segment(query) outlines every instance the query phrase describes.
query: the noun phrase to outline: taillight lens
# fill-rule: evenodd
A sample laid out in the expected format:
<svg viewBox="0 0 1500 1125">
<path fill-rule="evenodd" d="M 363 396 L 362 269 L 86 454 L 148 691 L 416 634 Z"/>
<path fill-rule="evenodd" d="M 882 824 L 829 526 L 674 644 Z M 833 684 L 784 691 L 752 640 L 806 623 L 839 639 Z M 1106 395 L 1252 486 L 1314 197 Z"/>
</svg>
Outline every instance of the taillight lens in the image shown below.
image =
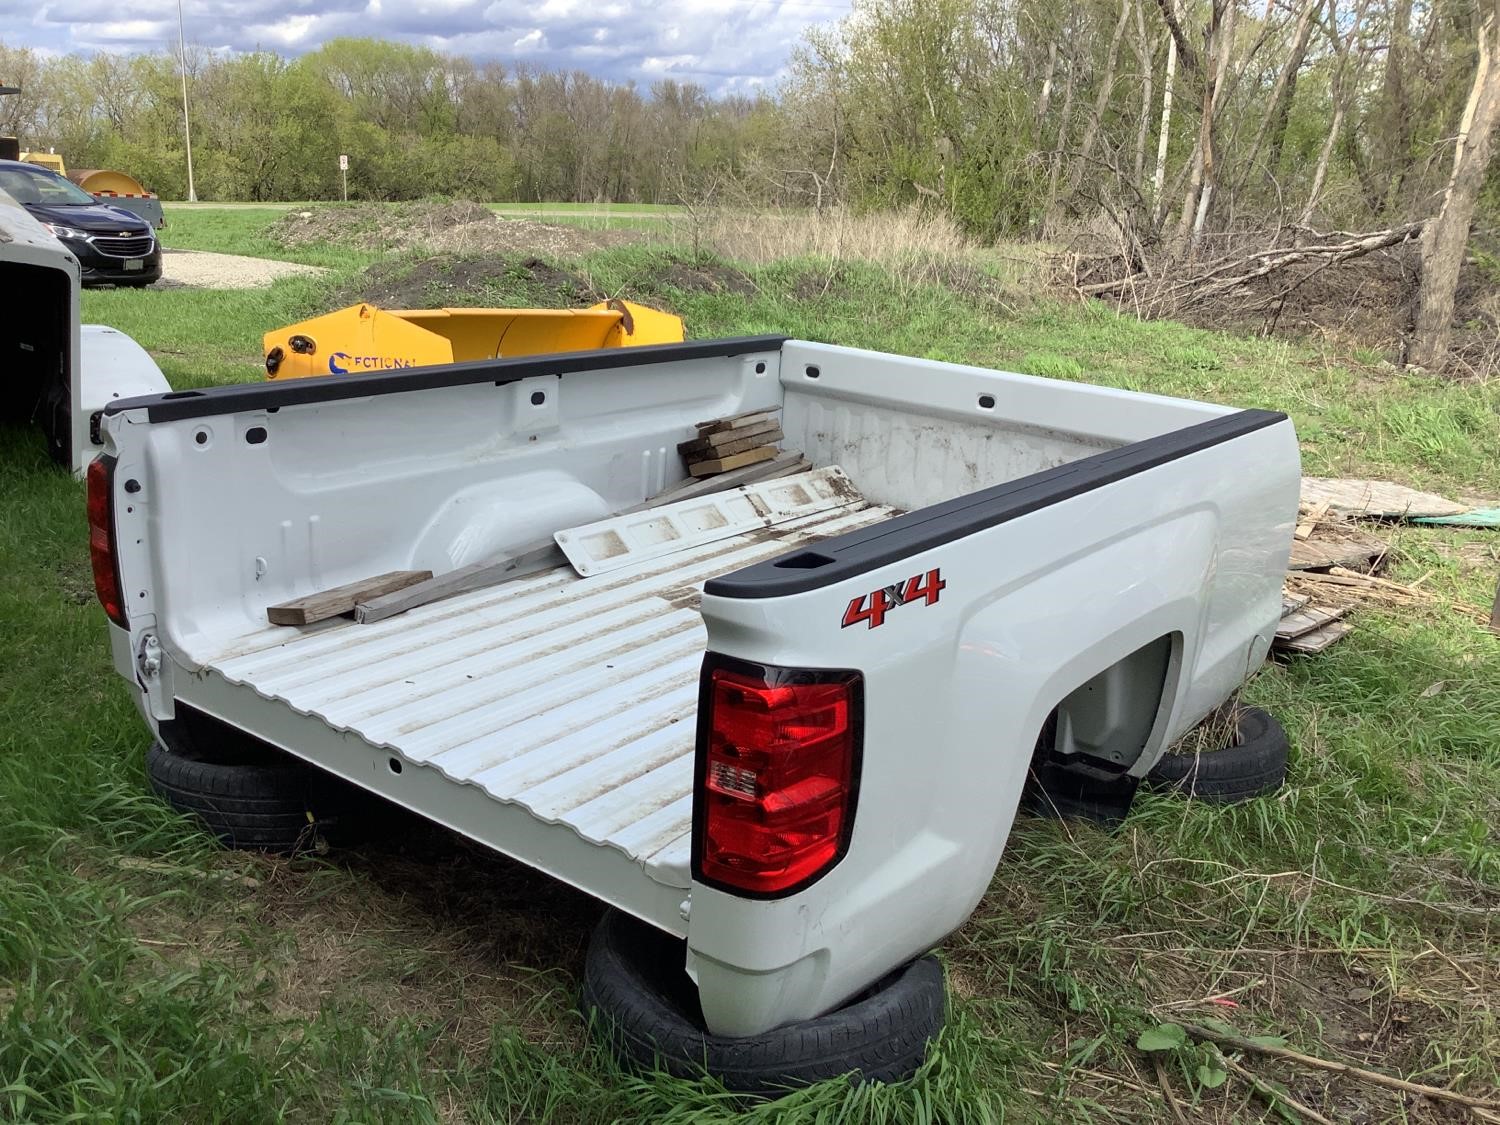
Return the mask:
<svg viewBox="0 0 1500 1125">
<path fill-rule="evenodd" d="M 847 851 L 857 792 L 862 720 L 862 677 L 854 671 L 806 671 L 745 664 L 709 654 L 704 666 L 698 738 L 694 830 L 694 877 L 703 883 L 754 897 L 776 897 L 800 890 L 828 871 Z"/>
<path fill-rule="evenodd" d="M 113 481 L 115 458 L 103 454 L 92 461 L 87 470 L 87 510 L 90 552 L 96 594 L 109 619 L 121 627 L 126 626 L 116 557 L 112 506 Z"/>
</svg>

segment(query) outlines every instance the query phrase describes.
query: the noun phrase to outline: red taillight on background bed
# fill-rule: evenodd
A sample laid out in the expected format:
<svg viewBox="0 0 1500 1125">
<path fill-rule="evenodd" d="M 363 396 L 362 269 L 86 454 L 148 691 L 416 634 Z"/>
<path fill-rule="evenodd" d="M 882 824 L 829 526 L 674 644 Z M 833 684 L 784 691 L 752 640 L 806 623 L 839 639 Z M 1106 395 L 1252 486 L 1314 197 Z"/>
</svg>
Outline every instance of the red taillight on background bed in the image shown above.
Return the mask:
<svg viewBox="0 0 1500 1125">
<path fill-rule="evenodd" d="M 700 704 L 694 819 L 694 876 L 701 882 L 742 895 L 777 897 L 803 888 L 830 869 L 847 850 L 857 790 L 862 720 L 862 677 L 853 671 L 816 672 L 750 665 L 710 655 L 705 663 Z"/>
<path fill-rule="evenodd" d="M 87 510 L 90 551 L 96 594 L 108 617 L 116 624 L 124 627 L 126 622 L 116 560 L 112 510 L 113 475 L 115 458 L 100 455 L 92 461 L 87 470 Z"/>
</svg>

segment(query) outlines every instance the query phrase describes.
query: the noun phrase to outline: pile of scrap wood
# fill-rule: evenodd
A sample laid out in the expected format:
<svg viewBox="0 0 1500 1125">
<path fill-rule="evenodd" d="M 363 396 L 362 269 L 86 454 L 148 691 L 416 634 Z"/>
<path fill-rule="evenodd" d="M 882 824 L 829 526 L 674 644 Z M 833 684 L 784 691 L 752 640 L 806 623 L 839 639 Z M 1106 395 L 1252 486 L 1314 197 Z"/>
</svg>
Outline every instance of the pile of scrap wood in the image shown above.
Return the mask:
<svg viewBox="0 0 1500 1125">
<path fill-rule="evenodd" d="M 778 407 L 697 423 L 697 437 L 676 446 L 691 476 L 700 478 L 747 467 L 776 458 L 783 435 L 777 416 Z"/>
<path fill-rule="evenodd" d="M 1382 576 L 1389 548 L 1386 542 L 1368 530 L 1369 521 L 1398 522 L 1426 525 L 1494 526 L 1491 509 L 1464 504 L 1388 482 L 1305 477 L 1283 600 L 1283 614 L 1274 645 L 1276 651 L 1300 654 L 1320 653 L 1354 628 L 1345 618 L 1357 606 L 1413 607 L 1439 600 L 1423 587 L 1427 574 L 1405 584 Z M 1459 604 L 1451 607 L 1478 622 L 1490 625 L 1492 614 L 1477 607 Z"/>
<path fill-rule="evenodd" d="M 1338 607 L 1311 605 L 1312 596 L 1285 590 L 1283 594 L 1282 616 L 1275 635 L 1274 649 L 1279 652 L 1306 654 L 1321 652 L 1350 631 L 1353 626 L 1341 620 L 1349 610 L 1348 606 Z"/>
</svg>

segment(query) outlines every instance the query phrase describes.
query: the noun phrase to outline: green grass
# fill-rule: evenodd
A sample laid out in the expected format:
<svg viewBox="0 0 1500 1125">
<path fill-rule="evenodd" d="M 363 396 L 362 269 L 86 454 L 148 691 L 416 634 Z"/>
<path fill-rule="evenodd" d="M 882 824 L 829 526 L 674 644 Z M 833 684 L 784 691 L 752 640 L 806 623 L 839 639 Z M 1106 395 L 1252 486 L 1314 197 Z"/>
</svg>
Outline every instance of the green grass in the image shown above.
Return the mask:
<svg viewBox="0 0 1500 1125">
<path fill-rule="evenodd" d="M 783 1122 L 1172 1122 L 1151 1059 L 1133 1047 L 1139 1032 L 1163 1019 L 1223 1018 L 1248 1031 L 1283 1034 L 1299 1049 L 1474 1093 L 1494 1092 L 1500 1047 L 1500 944 L 1493 939 L 1500 891 L 1500 645 L 1453 605 L 1487 605 L 1500 564 L 1500 539 L 1485 533 L 1407 527 L 1392 533 L 1394 577 L 1423 583 L 1436 600 L 1416 612 L 1358 611 L 1356 632 L 1321 657 L 1266 667 L 1247 694 L 1282 717 L 1295 743 L 1290 783 L 1278 796 L 1225 810 L 1147 793 L 1120 833 L 1027 818 L 1019 822 L 984 905 L 943 947 L 953 998 L 951 1024 L 916 1081 L 884 1089 L 828 1084 L 747 1111 L 708 1084 L 626 1076 L 593 1047 L 573 1006 L 584 945 L 599 908 L 583 895 L 433 831 L 296 861 L 221 852 L 147 793 L 141 762 L 145 731 L 110 663 L 103 617 L 92 600 L 79 485 L 49 468 L 31 430 L 0 430 L 0 618 L 7 626 L 0 715 L 0 1121 Z M 691 335 L 773 332 L 1291 412 L 1300 429 L 1308 471 L 1374 473 L 1457 492 L 1500 495 L 1500 389 L 1414 377 L 1296 345 L 1137 322 L 1099 310 L 900 282 L 872 268 L 801 260 L 759 270 L 687 269 L 667 251 L 632 246 L 572 264 L 602 290 L 668 305 L 685 315 Z M 99 291 L 84 296 L 84 319 L 117 325 L 143 342 L 178 387 L 257 379 L 261 332 L 325 308 L 346 273 L 254 291 Z M 1337 1121 L 1412 1122 L 1440 1119 L 1372 1087 L 1247 1057 L 1244 1064 Z M 1196 1051 L 1166 1057 L 1163 1074 L 1192 1121 L 1278 1120 L 1237 1076 L 1217 1091 L 1198 1087 Z M 173 220 L 168 244 L 259 253 L 266 214 L 202 209 Z M 321 249 L 286 256 L 346 267 Z M 722 288 L 748 275 L 753 294 Z"/>
<path fill-rule="evenodd" d="M 320 244 L 301 247 L 292 252 L 268 235 L 267 228 L 291 208 L 284 206 L 237 206 L 230 208 L 205 207 L 194 209 L 189 204 L 186 210 L 168 207 L 165 213 L 167 222 L 161 233 L 164 248 L 227 253 L 282 260 L 293 260 L 333 269 L 349 269 L 361 267 L 376 259 L 378 255 L 370 251 Z"/>
</svg>

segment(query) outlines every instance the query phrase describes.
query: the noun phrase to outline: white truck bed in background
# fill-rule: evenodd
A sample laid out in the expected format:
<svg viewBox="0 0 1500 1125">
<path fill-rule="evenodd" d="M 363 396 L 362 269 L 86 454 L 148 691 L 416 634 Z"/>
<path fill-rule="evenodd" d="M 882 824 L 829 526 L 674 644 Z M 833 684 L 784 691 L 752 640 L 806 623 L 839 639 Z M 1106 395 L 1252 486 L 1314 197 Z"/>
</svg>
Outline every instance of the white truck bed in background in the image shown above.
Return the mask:
<svg viewBox="0 0 1500 1125">
<path fill-rule="evenodd" d="M 895 509 L 860 502 L 588 578 L 578 578 L 569 566 L 436 603 L 371 626 L 344 622 L 322 628 L 268 627 L 207 664 L 205 671 L 363 739 L 411 765 L 433 767 L 455 783 L 477 786 L 496 801 L 520 805 L 545 822 L 565 825 L 588 843 L 620 849 L 660 884 L 688 889 L 691 794 L 699 673 L 708 638 L 697 604 L 707 579 L 897 514 Z"/>
</svg>

